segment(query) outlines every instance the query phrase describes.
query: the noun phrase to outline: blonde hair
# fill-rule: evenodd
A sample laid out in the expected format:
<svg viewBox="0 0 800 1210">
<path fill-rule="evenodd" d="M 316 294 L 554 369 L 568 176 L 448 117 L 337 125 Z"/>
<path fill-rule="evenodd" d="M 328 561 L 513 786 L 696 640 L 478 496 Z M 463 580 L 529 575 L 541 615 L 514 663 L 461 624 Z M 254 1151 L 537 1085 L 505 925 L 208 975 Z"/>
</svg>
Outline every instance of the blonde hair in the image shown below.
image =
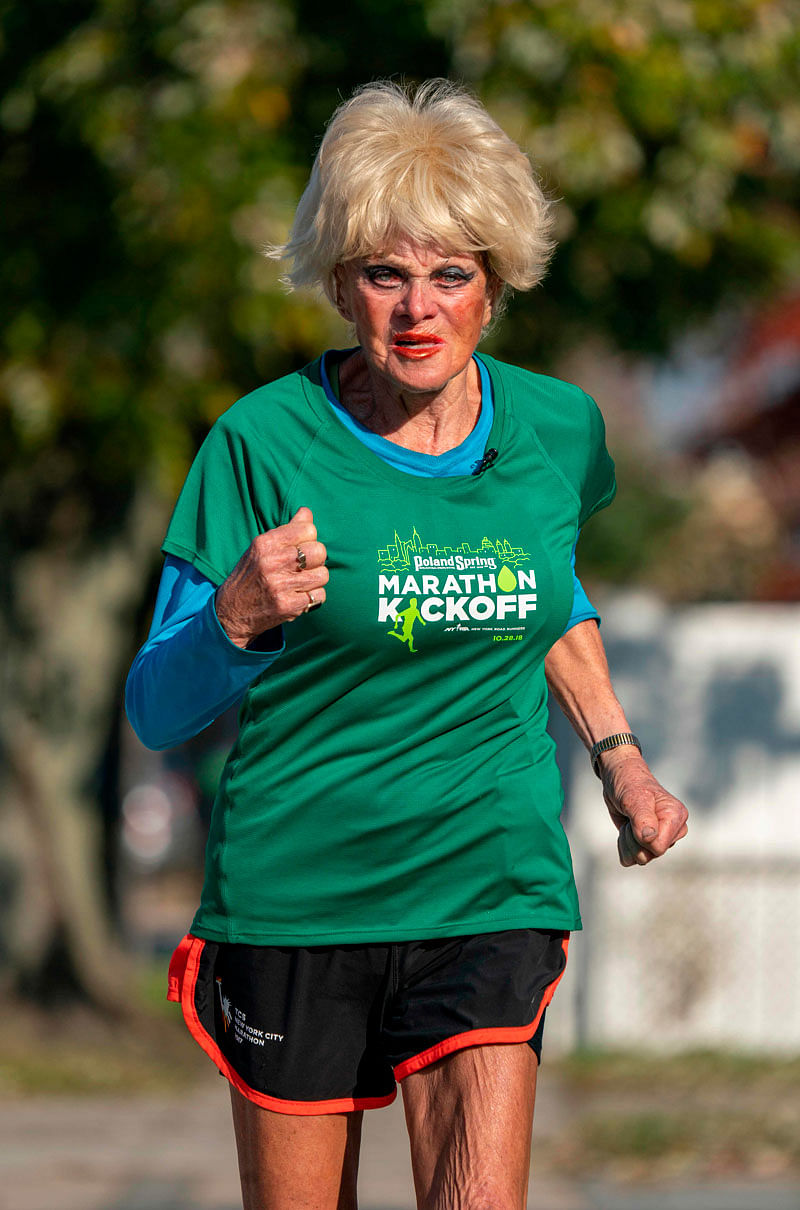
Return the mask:
<svg viewBox="0 0 800 1210">
<path fill-rule="evenodd" d="M 286 245 L 269 250 L 272 256 L 293 262 L 284 279 L 289 286 L 319 285 L 335 304 L 335 265 L 386 250 L 401 236 L 423 245 L 435 244 L 448 251 L 482 254 L 490 274 L 515 290 L 529 290 L 541 280 L 553 250 L 551 204 L 542 191 L 527 157 L 471 94 L 445 80 L 433 79 L 412 90 L 388 81 L 366 85 L 334 111 L 314 163 L 309 182 L 300 200 Z"/>
</svg>

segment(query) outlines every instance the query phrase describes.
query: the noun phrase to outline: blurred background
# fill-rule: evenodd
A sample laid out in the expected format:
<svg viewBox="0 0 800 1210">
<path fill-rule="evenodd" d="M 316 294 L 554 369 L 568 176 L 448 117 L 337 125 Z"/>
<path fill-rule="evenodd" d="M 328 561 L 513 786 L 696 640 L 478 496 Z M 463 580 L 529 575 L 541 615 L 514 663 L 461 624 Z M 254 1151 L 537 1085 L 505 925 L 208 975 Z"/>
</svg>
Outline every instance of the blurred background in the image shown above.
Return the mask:
<svg viewBox="0 0 800 1210">
<path fill-rule="evenodd" d="M 691 834 L 667 859 L 643 870 L 618 867 L 613 833 L 584 752 L 555 717 L 585 925 L 548 1022 L 541 1112 L 546 1145 L 533 1159 L 550 1201 L 531 1196 L 543 1210 L 651 1204 L 652 1189 L 704 1191 L 708 1208 L 800 1204 L 800 30 L 796 0 L 407 0 L 350 0 L 0 0 L 0 317 L 0 618 L 3 680 L 0 695 L 0 1075 L 11 1139 L 0 1157 L 16 1183 L 15 1207 L 234 1206 L 233 1152 L 221 1085 L 161 1003 L 167 957 L 194 913 L 209 806 L 236 720 L 227 716 L 184 748 L 149 754 L 133 736 L 120 708 L 126 670 L 150 623 L 164 529 L 187 467 L 209 426 L 238 396 L 349 339 L 328 304 L 311 295 L 287 295 L 263 246 L 284 239 L 326 121 L 339 101 L 367 79 L 447 76 L 467 83 L 532 158 L 557 205 L 559 249 L 544 285 L 514 299 L 487 352 L 581 384 L 603 408 L 620 483 L 616 504 L 585 527 L 577 570 L 598 607 L 617 689 L 657 775 L 691 807 Z M 369 1184 L 373 1206 L 411 1206 L 407 1174 Z M 67 1118 L 90 1140 L 137 1109 L 90 1158 L 62 1133 Z M 96 1166 L 134 1135 L 142 1152 L 123 1151 L 113 1178 Z M 198 1180 L 193 1147 L 212 1161 L 216 1178 Z M 147 1122 L 161 1145 L 144 1147 Z"/>
</svg>

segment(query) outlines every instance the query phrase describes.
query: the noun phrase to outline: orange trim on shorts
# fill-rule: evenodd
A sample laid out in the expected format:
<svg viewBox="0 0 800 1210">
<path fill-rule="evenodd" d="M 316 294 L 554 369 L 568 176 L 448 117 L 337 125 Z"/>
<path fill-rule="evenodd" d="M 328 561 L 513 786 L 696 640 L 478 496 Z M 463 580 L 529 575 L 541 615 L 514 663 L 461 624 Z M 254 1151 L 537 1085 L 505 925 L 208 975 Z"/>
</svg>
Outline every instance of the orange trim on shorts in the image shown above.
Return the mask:
<svg viewBox="0 0 800 1210">
<path fill-rule="evenodd" d="M 545 1009 L 552 1000 L 555 990 L 565 971 L 569 944 L 569 933 L 562 939 L 562 946 L 565 957 L 565 966 L 553 982 L 545 988 L 540 1006 L 534 1019 L 530 1024 L 516 1027 L 490 1027 L 467 1031 L 453 1036 L 416 1055 L 394 1067 L 394 1075 L 398 1081 L 455 1052 L 474 1046 L 493 1044 L 508 1044 L 528 1041 L 535 1033 Z"/>
<path fill-rule="evenodd" d="M 368 1098 L 348 1097 L 316 1101 L 293 1101 L 273 1097 L 253 1089 L 241 1078 L 222 1053 L 213 1037 L 205 1030 L 197 1014 L 194 997 L 202 952 L 206 941 L 187 933 L 176 949 L 170 963 L 168 981 L 168 1000 L 180 1003 L 185 1022 L 192 1036 L 232 1085 L 244 1096 L 261 1107 L 283 1114 L 304 1116 L 337 1113 L 384 1107 L 392 1103 L 397 1095 L 396 1089 L 386 1097 Z"/>
</svg>

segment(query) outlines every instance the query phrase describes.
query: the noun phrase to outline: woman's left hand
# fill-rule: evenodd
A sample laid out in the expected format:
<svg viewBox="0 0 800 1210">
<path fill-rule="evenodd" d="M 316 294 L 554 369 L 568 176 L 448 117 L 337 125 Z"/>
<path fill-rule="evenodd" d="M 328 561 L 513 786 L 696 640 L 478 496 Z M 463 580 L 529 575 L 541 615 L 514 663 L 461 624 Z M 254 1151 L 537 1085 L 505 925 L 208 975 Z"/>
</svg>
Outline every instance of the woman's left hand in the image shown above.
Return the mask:
<svg viewBox="0 0 800 1210">
<path fill-rule="evenodd" d="M 602 754 L 601 767 L 604 798 L 612 820 L 619 831 L 618 840 L 619 859 L 623 866 L 644 865 L 663 854 L 687 833 L 688 811 L 684 804 L 660 785 L 641 756 L 625 748 Z"/>
</svg>

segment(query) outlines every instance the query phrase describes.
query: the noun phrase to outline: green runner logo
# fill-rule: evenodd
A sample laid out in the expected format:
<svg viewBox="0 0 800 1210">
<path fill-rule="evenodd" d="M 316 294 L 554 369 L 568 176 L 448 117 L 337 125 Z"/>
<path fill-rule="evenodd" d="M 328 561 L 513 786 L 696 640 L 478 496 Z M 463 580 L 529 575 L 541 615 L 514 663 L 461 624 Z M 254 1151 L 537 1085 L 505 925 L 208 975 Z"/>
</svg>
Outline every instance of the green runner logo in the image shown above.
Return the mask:
<svg viewBox="0 0 800 1210">
<path fill-rule="evenodd" d="M 417 650 L 413 647 L 413 628 L 415 621 L 419 620 L 426 626 L 425 620 L 419 611 L 417 597 L 412 597 L 408 608 L 397 613 L 393 629 L 389 631 L 390 636 L 408 643 L 409 651 L 413 653 Z M 397 630 L 401 620 L 403 624 L 402 631 Z"/>
</svg>

